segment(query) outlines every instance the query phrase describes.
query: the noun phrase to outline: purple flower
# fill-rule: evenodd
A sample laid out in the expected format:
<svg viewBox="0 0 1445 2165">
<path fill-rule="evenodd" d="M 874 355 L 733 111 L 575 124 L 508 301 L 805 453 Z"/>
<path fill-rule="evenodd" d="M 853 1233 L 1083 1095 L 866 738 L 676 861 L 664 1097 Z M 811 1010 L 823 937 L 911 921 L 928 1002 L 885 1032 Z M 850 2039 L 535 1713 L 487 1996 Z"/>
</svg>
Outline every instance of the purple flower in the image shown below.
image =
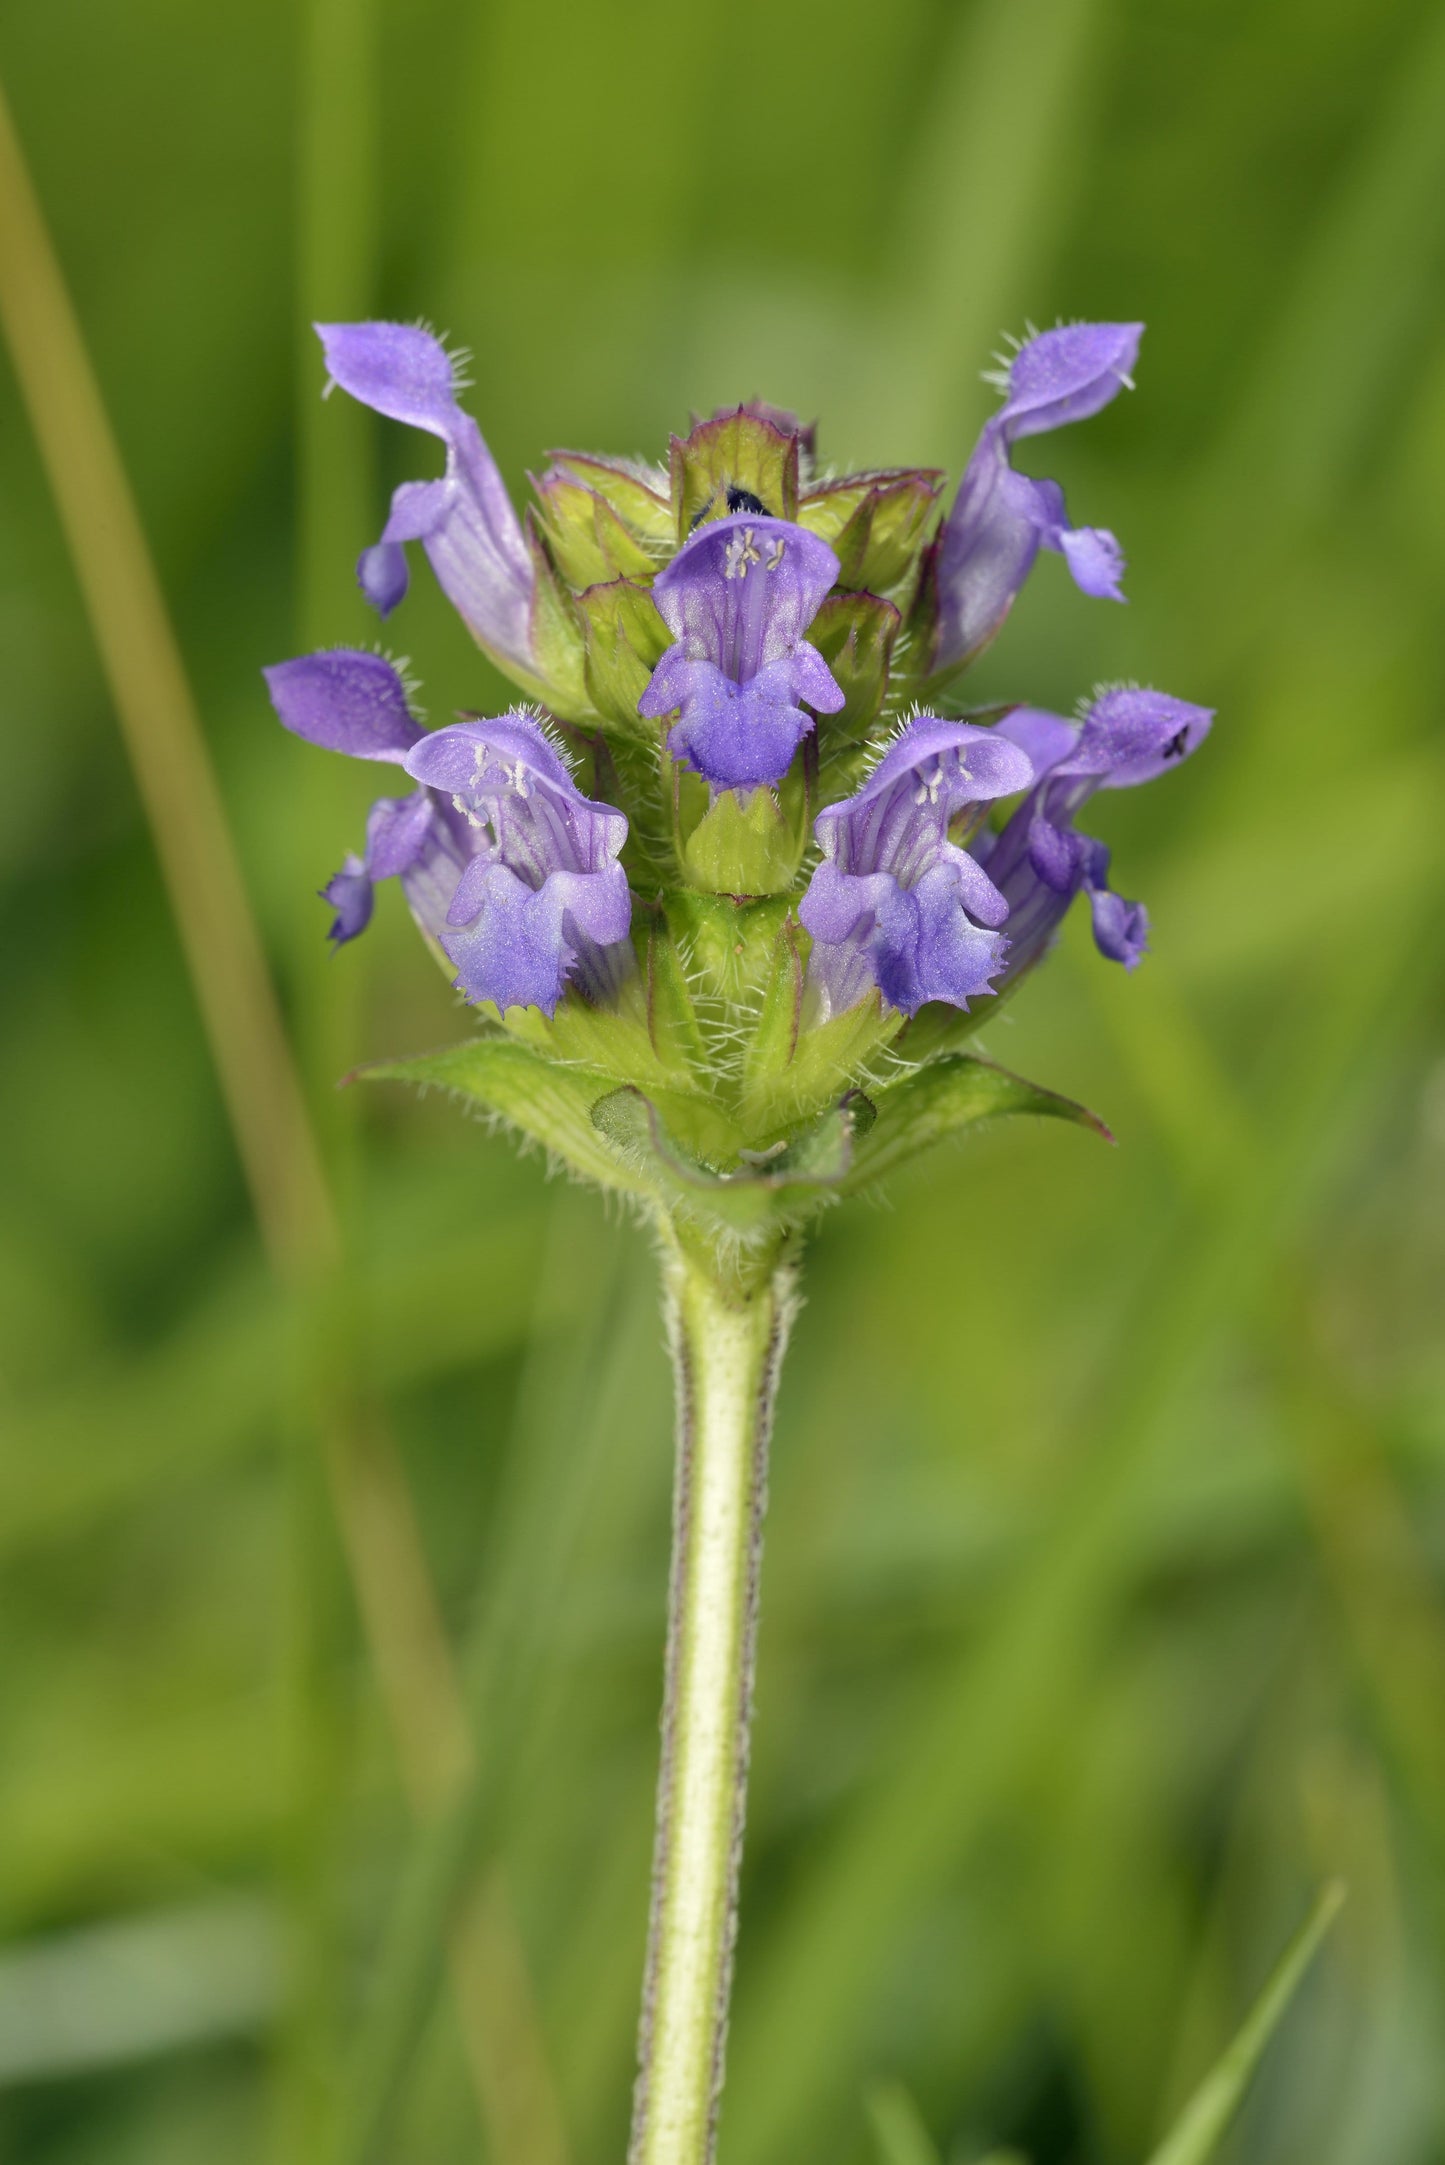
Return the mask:
<svg viewBox="0 0 1445 2165">
<path fill-rule="evenodd" d="M 676 643 L 664 653 L 638 705 L 643 717 L 680 716 L 668 734 L 668 747 L 717 789 L 749 790 L 780 781 L 814 719 L 800 704 L 835 713 L 845 700 L 818 651 L 803 637 L 838 574 L 838 559 L 825 541 L 789 521 L 743 512 L 705 525 L 657 577 L 651 591 L 656 606 Z"/>
<path fill-rule="evenodd" d="M 1035 480 L 1012 470 L 1008 449 L 1017 440 L 1093 416 L 1130 382 L 1144 326 L 1136 323 L 1066 325 L 1031 338 L 1016 354 L 1003 381 L 1005 404 L 983 429 L 939 538 L 937 562 L 938 617 L 933 664 L 936 671 L 958 668 L 998 631 L 1042 546 L 1063 554 L 1076 583 L 1088 595 L 1119 600 L 1124 561 L 1115 536 L 1102 529 L 1070 527 L 1058 483 Z"/>
<path fill-rule="evenodd" d="M 404 543 L 421 540 L 443 589 L 481 645 L 501 661 L 535 674 L 532 639 L 533 567 L 524 535 L 494 460 L 474 420 L 458 406 L 453 362 L 435 336 L 416 326 L 373 322 L 317 326 L 331 381 L 384 416 L 424 429 L 443 440 L 447 453 L 445 474 L 437 480 L 402 484 L 394 493 L 389 517 L 378 543 L 361 554 L 357 569 L 362 590 L 384 618 L 403 599 L 409 582 Z"/>
<path fill-rule="evenodd" d="M 1020 707 L 1004 717 L 996 728 L 1024 750 L 1038 775 L 1033 788 L 998 835 L 979 834 L 971 849 L 1008 902 L 1010 943 L 1005 982 L 1013 982 L 1046 950 L 1076 893 L 1089 894 L 1096 945 L 1105 956 L 1133 969 L 1147 949 L 1148 916 L 1142 905 L 1122 899 L 1108 886 L 1109 850 L 1097 839 L 1075 832 L 1072 817 L 1096 789 L 1130 787 L 1153 779 L 1189 755 L 1209 732 L 1213 712 L 1151 690 L 1121 688 L 1098 695 L 1079 726 L 1042 709 Z"/>
<path fill-rule="evenodd" d="M 596 998 L 614 988 L 627 964 L 631 897 L 617 857 L 628 832 L 623 814 L 584 798 L 537 721 L 525 713 L 464 723 L 427 735 L 410 715 L 402 683 L 389 663 L 373 653 L 342 649 L 302 657 L 264 671 L 278 717 L 295 733 L 330 749 L 401 765 L 421 785 L 410 797 L 378 800 L 368 816 L 365 855 L 350 855 L 323 892 L 337 912 L 330 936 L 340 945 L 363 930 L 371 917 L 373 882 L 398 876 L 416 921 L 458 967 L 457 986 L 470 1000 L 554 1010 L 569 977 Z"/>
<path fill-rule="evenodd" d="M 1007 943 L 996 935 L 1008 912 L 1006 900 L 972 855 L 948 838 L 951 826 L 966 827 L 985 802 L 1027 788 L 1035 771 L 1028 755 L 999 731 L 923 717 L 907 725 L 857 795 L 820 813 L 814 829 L 825 853 L 798 911 L 813 943 L 807 971 L 826 1017 L 855 1005 L 875 985 L 889 1004 L 910 1015 L 930 999 L 965 1007 L 1001 971 Z"/>
<path fill-rule="evenodd" d="M 413 777 L 449 798 L 472 832 L 487 837 L 466 866 L 451 901 L 440 945 L 458 968 L 457 986 L 473 1000 L 490 1000 L 500 1008 L 533 1005 L 551 1015 L 569 976 L 575 975 L 596 998 L 613 988 L 628 955 L 607 953 L 628 938 L 632 899 L 618 856 L 628 834 L 628 820 L 612 807 L 585 799 L 537 721 L 523 712 L 501 718 L 461 722 L 424 737 L 405 762 Z"/>
</svg>

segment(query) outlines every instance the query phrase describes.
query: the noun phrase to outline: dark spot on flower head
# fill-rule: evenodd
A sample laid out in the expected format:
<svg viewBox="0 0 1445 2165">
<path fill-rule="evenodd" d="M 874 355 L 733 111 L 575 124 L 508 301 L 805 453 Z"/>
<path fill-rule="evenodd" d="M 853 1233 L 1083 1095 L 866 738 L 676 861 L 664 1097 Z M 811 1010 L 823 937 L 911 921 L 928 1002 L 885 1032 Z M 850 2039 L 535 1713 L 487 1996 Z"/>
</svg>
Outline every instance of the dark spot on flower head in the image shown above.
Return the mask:
<svg viewBox="0 0 1445 2165">
<path fill-rule="evenodd" d="M 770 515 L 765 504 L 755 493 L 733 484 L 728 484 L 725 491 L 727 514 L 742 513 L 765 517 Z M 692 516 L 689 522 L 689 533 L 694 532 L 712 512 L 716 501 L 715 492 Z"/>
<path fill-rule="evenodd" d="M 1188 750 L 1189 726 L 1183 725 L 1165 745 L 1162 756 L 1166 761 L 1182 758 Z"/>
</svg>

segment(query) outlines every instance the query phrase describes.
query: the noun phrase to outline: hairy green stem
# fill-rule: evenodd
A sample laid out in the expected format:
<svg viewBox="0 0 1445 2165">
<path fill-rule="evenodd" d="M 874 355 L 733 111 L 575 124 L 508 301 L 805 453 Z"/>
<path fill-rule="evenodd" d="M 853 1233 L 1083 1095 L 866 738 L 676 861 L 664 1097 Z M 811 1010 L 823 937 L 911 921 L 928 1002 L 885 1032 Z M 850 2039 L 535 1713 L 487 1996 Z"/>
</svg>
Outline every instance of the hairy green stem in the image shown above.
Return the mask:
<svg viewBox="0 0 1445 2165">
<path fill-rule="evenodd" d="M 651 1915 L 630 2165 L 706 2165 L 712 2155 L 726 2037 L 745 1801 L 767 1456 L 777 1378 L 795 1305 L 796 1262 L 785 1250 L 746 1270 L 719 1259 L 663 1229 L 664 1291 L 676 1381 L 677 1433 L 672 1574 Z"/>
</svg>

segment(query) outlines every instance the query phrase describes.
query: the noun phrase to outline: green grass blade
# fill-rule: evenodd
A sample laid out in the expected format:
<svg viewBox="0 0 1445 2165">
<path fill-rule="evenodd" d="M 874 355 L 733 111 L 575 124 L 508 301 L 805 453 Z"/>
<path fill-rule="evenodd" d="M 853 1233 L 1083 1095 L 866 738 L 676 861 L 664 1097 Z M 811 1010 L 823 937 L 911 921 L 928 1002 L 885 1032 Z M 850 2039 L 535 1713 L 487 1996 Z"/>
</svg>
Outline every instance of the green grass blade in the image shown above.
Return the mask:
<svg viewBox="0 0 1445 2165">
<path fill-rule="evenodd" d="M 929 2134 L 911 2093 L 900 2082 L 874 2084 L 866 2094 L 865 2102 L 880 2165 L 940 2165 L 939 2153 Z"/>
<path fill-rule="evenodd" d="M 740 2155 L 770 2160 L 790 2154 L 801 2130 L 837 2097 L 839 2080 L 880 1966 L 907 1921 L 1063 1719 L 1099 1632 L 1126 1584 L 1134 1506 L 1151 1464 L 1151 1445 L 1221 1334 L 1247 1307 L 1335 1147 L 1342 1110 L 1385 1055 L 1390 1031 L 1405 1028 L 1428 973 L 1417 933 L 1401 937 L 1411 965 L 1394 984 L 1317 1011 L 1314 1025 L 1288 1046 L 1276 1097 L 1290 1134 L 1262 1178 L 1246 1167 L 1216 1197 L 1210 1219 L 1185 1229 L 1170 1267 L 1157 1273 L 1146 1311 L 1124 1338 L 1124 1358 L 1079 1454 L 1080 1480 L 999 1603 L 988 1630 L 920 1701 L 900 1729 L 887 1773 L 804 1875 L 756 1964 L 734 2021 L 730 2098 L 732 2139 Z M 793 2049 L 781 2063 L 772 2042 L 785 2022 Z"/>
<path fill-rule="evenodd" d="M 1311 1913 L 1290 1944 L 1228 2048 L 1191 2097 L 1172 2130 L 1152 2154 L 1148 2165 L 1207 2165 L 1239 2107 L 1251 2079 L 1345 1897 L 1343 1884 L 1331 1881 L 1321 1893 Z"/>
</svg>

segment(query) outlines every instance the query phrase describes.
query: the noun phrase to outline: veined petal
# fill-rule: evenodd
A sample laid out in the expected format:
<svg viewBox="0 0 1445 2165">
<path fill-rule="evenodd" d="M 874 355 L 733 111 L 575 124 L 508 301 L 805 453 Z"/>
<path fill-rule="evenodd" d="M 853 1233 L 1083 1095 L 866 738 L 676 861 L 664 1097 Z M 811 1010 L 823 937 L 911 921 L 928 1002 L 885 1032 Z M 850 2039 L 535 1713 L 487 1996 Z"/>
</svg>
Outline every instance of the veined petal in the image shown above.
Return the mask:
<svg viewBox="0 0 1445 2165">
<path fill-rule="evenodd" d="M 491 1001 L 499 1008 L 535 1006 L 551 1016 L 587 945 L 601 949 L 626 939 L 632 902 L 622 868 L 614 864 L 594 874 L 555 873 L 536 889 L 501 861 L 475 859 L 458 887 L 440 943 L 458 969 L 457 986 L 473 1001 Z"/>
<path fill-rule="evenodd" d="M 553 1011 L 570 976 L 596 988 L 616 974 L 599 967 L 601 954 L 627 939 L 632 902 L 625 874 L 616 860 L 629 830 L 623 813 L 582 796 L 558 751 L 533 716 L 519 711 L 494 719 L 462 722 L 425 737 L 409 757 L 409 772 L 453 807 L 475 849 L 451 894 L 440 944 L 458 969 L 457 985 L 470 999 Z"/>
<path fill-rule="evenodd" d="M 819 537 L 788 521 L 742 512 L 704 525 L 654 581 L 652 599 L 675 641 L 660 660 L 638 704 L 643 717 L 680 716 L 668 739 L 669 748 L 716 788 L 747 789 L 780 781 L 813 720 L 802 704 L 827 713 L 842 708 L 845 696 L 805 635 L 838 572 L 838 557 Z"/>
<path fill-rule="evenodd" d="M 997 419 L 986 425 L 962 479 L 955 503 L 939 535 L 937 562 L 938 623 L 935 638 L 935 666 L 941 669 L 956 667 L 979 652 L 1000 629 L 1037 556 L 1046 519 L 1034 482 L 1014 474 L 1008 463 L 1005 439 Z"/>
<path fill-rule="evenodd" d="M 1028 787 L 1036 771 L 1025 750 L 997 731 L 923 716 L 903 731 L 856 796 L 821 812 L 814 828 L 825 853 L 799 908 L 800 919 L 814 940 L 808 976 L 828 1013 L 857 1002 L 874 986 L 889 1004 L 909 1014 L 931 999 L 965 1007 L 1002 969 L 1005 944 L 995 932 L 1008 916 L 1008 902 L 983 864 L 948 839 L 954 820 L 968 821 L 986 802 Z"/>
</svg>

